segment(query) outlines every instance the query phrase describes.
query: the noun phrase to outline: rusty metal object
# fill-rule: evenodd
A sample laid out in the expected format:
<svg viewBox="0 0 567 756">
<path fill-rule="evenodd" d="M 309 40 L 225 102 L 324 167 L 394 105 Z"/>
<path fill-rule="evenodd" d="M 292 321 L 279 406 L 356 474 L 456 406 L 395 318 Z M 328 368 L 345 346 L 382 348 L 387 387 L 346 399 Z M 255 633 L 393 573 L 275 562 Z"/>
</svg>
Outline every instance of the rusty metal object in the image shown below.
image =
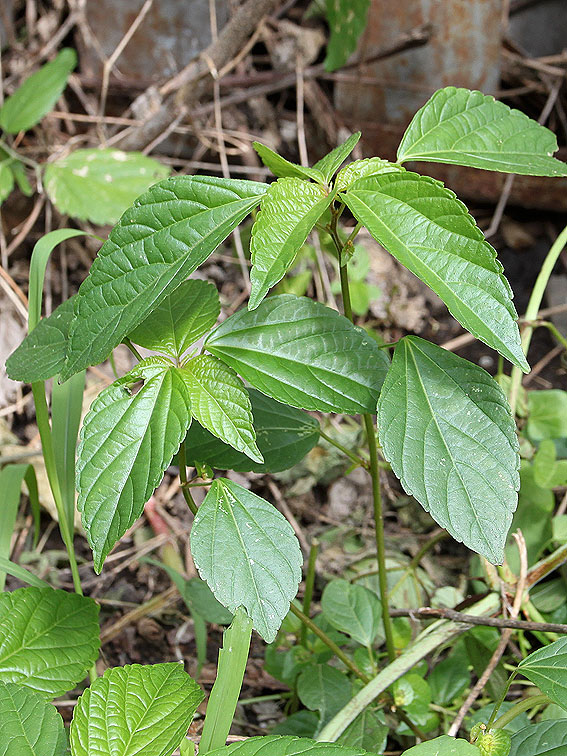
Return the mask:
<svg viewBox="0 0 567 756">
<path fill-rule="evenodd" d="M 425 24 L 430 25 L 431 35 L 428 44 L 377 62 L 360 71 L 361 75 L 376 76 L 376 84 L 339 84 L 336 89 L 336 104 L 339 111 L 356 119 L 406 125 L 414 113 L 436 89 L 450 84 L 478 89 L 489 93 L 497 90 L 500 73 L 500 21 L 502 0 L 372 0 L 366 29 L 359 44 L 357 55 L 361 58 L 370 57 L 373 49 L 385 47 L 393 39 Z"/>
<path fill-rule="evenodd" d="M 159 81 L 174 75 L 210 44 L 211 40 L 209 8 L 209 0 L 192 0 L 188 3 L 177 0 L 160 0 L 153 4 L 148 14 L 117 61 L 116 68 L 123 80 L 132 81 L 143 79 L 145 83 Z M 143 0 L 97 0 L 86 4 L 87 20 L 105 56 L 110 56 L 132 24 L 143 5 Z M 80 58 L 83 73 L 89 76 L 101 76 L 102 64 L 92 47 L 82 46 Z M 217 25 L 220 30 L 228 18 L 228 0 L 216 0 Z"/>
</svg>

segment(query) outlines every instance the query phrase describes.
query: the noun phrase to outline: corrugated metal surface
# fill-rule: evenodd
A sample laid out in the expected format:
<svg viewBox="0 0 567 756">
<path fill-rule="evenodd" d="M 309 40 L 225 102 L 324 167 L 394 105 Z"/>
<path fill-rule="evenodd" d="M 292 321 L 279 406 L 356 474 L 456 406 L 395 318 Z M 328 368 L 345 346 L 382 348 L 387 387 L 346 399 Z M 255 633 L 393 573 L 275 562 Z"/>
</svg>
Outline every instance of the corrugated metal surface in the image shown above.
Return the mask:
<svg viewBox="0 0 567 756">
<path fill-rule="evenodd" d="M 336 92 L 336 104 L 339 111 L 353 118 L 384 123 L 407 123 L 415 112 L 436 89 L 450 84 L 479 89 L 488 93 L 498 88 L 499 76 L 501 0 L 372 0 L 367 28 L 359 44 L 359 57 L 370 57 L 374 51 L 387 48 L 404 34 L 425 24 L 430 24 L 431 38 L 426 45 L 393 56 L 360 69 L 361 76 L 376 76 L 376 84 L 350 82 L 338 85 Z"/>
</svg>

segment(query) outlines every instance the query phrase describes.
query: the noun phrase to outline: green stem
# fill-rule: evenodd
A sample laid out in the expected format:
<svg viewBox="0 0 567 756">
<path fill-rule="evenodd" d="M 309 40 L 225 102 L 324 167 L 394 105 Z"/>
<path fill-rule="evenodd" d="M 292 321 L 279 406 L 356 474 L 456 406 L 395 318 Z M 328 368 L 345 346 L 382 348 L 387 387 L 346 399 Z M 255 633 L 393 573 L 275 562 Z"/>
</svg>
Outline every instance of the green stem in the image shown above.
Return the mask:
<svg viewBox="0 0 567 756">
<path fill-rule="evenodd" d="M 545 327 L 562 346 L 567 350 L 567 339 L 556 327 L 552 322 L 542 320 L 526 323 L 534 328 L 539 327 Z"/>
<path fill-rule="evenodd" d="M 382 614 L 388 658 L 391 663 L 396 657 L 392 624 L 389 607 L 386 566 L 386 561 L 383 508 L 380 484 L 380 470 L 377 451 L 376 436 L 374 430 L 374 423 L 370 414 L 365 414 L 363 417 L 370 457 L 370 471 L 372 482 L 373 500 L 378 570 L 379 588 L 382 605 Z M 347 265 L 343 263 L 343 253 L 345 246 L 340 239 L 337 223 L 343 206 L 338 211 L 332 210 L 331 234 L 339 256 L 339 265 L 342 297 L 345 316 L 354 323 L 351 303 Z"/>
<path fill-rule="evenodd" d="M 306 615 L 292 603 L 290 605 L 290 611 L 298 617 L 306 627 L 312 631 L 342 662 L 351 672 L 366 684 L 369 682 L 369 678 L 355 665 L 353 661 L 348 658 L 337 644 Z"/>
<path fill-rule="evenodd" d="M 317 539 L 313 537 L 311 545 L 305 582 L 305 589 L 303 601 L 303 614 L 309 618 L 314 585 L 316 570 L 316 561 L 319 548 L 319 543 Z M 301 645 L 305 646 L 307 631 L 307 625 L 302 623 L 299 641 Z"/>
<path fill-rule="evenodd" d="M 124 338 L 122 342 L 139 361 L 143 361 L 143 358 L 136 348 L 128 338 Z"/>
<path fill-rule="evenodd" d="M 490 729 L 493 725 L 494 721 L 499 710 L 505 699 L 511 685 L 517 673 L 517 669 L 512 672 L 500 696 L 496 702 L 492 711 L 491 715 L 487 724 L 487 729 Z"/>
<path fill-rule="evenodd" d="M 551 247 L 541 268 L 532 291 L 525 315 L 525 320 L 530 321 L 536 321 L 548 282 L 560 254 L 567 243 L 567 227 L 565 227 Z M 523 374 L 519 367 L 514 366 L 511 373 L 511 380 L 509 398 L 510 407 L 513 415 L 515 414 L 517 402 Z M 527 356 L 534 328 L 529 322 L 523 326 L 521 343 L 524 354 Z"/>
<path fill-rule="evenodd" d="M 180 445 L 177 458 L 179 469 L 179 476 L 181 484 L 181 489 L 186 502 L 193 515 L 196 515 L 198 510 L 197 506 L 188 487 L 186 458 L 185 441 L 183 440 Z"/>
<path fill-rule="evenodd" d="M 518 715 L 537 706 L 545 705 L 551 703 L 551 699 L 544 694 L 532 696 L 517 702 L 516 704 L 498 718 L 493 724 L 493 728 L 503 728 L 513 720 Z"/>
<path fill-rule="evenodd" d="M 390 591 L 388 595 L 391 598 L 399 587 L 405 580 L 410 573 L 418 567 L 423 557 L 440 541 L 448 537 L 448 533 L 445 531 L 440 531 L 431 538 L 424 544 L 422 546 L 411 560 L 404 572 Z"/>
<path fill-rule="evenodd" d="M 66 546 L 75 592 L 83 596 L 74 547 L 72 528 L 74 524 L 68 522 L 63 498 L 58 477 L 49 418 L 49 414 L 45 392 L 45 384 L 41 382 L 32 383 L 32 390 L 36 412 L 36 418 L 41 441 L 46 472 L 56 507 L 61 535 Z"/>
<path fill-rule="evenodd" d="M 252 629 L 252 622 L 241 606 L 235 614 L 232 624 L 223 634 L 223 648 L 219 650 L 217 676 L 209 697 L 199 749 L 201 756 L 208 752 L 225 745 L 231 727 L 244 677 L 250 645 Z"/>
<path fill-rule="evenodd" d="M 321 430 L 319 432 L 320 437 L 339 450 L 346 456 L 359 466 L 366 468 L 370 467 L 368 461 L 347 449 L 347 448 L 338 442 Z"/>
</svg>

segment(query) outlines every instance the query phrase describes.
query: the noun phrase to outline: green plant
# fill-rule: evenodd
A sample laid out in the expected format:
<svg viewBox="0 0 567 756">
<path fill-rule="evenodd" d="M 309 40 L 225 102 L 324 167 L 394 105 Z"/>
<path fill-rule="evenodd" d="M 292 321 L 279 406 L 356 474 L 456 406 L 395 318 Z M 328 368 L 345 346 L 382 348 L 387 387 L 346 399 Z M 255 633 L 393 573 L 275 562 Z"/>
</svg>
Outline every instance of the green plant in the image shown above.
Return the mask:
<svg viewBox="0 0 567 756">
<path fill-rule="evenodd" d="M 12 147 L 11 137 L 34 127 L 50 112 L 65 89 L 68 78 L 78 62 L 74 49 L 64 48 L 55 58 L 25 80 L 15 92 L 8 97 L 0 108 L 0 128 L 3 133 L 0 143 L 0 204 L 11 194 L 15 183 L 25 195 L 30 196 L 34 192 L 25 169 L 33 169 L 38 191 L 44 191 L 60 213 L 82 220 L 89 220 L 98 224 L 114 224 L 126 208 L 153 183 L 169 174 L 169 169 L 144 154 L 110 149 L 78 149 L 41 165 Z"/>
<path fill-rule="evenodd" d="M 73 550 L 69 481 L 75 478 L 70 452 L 58 465 L 54 436 L 60 420 L 53 415 L 50 429 L 44 381 L 58 375 L 63 387 L 125 343 L 140 362 L 97 396 L 81 428 L 76 472 L 78 504 L 98 573 L 111 549 L 137 518 L 174 458 L 178 466 L 184 496 L 195 517 L 190 538 L 194 562 L 218 602 L 235 617 L 223 645 L 204 724 L 201 752 L 290 754 L 313 751 L 346 756 L 364 753 L 372 729 L 375 744 L 383 742 L 386 724 L 403 739 L 412 732 L 422 739 L 438 725 L 429 705 L 436 693 L 445 704 L 462 693 L 462 679 L 445 692 L 421 664 L 433 651 L 456 639 L 464 628 L 446 619 L 432 623 L 410 643 L 404 622 L 394 625 L 390 604 L 379 471 L 385 459 L 404 486 L 448 533 L 490 562 L 500 564 L 517 500 L 520 458 L 514 418 L 502 389 L 484 370 L 418 337 L 406 336 L 395 345 L 393 358 L 353 322 L 348 264 L 361 226 L 438 294 L 462 326 L 513 364 L 515 372 L 529 370 L 503 268 L 463 204 L 441 183 L 403 168 L 404 161 L 434 161 L 526 174 L 566 176 L 567 168 L 552 157 L 557 145 L 552 134 L 522 114 L 477 92 L 449 87 L 436 93 L 414 118 L 402 140 L 396 164 L 377 158 L 354 161 L 339 171 L 360 138 L 357 133 L 310 168 L 293 164 L 262 145 L 255 145 L 263 161 L 278 178 L 271 184 L 198 176 L 176 176 L 160 182 L 136 200 L 110 233 L 79 292 L 47 318 L 39 320 L 41 283 L 48 253 L 63 236 L 48 236 L 33 256 L 37 269 L 28 336 L 6 363 L 11 378 L 32 383 L 46 464 L 78 593 L 82 592 Z M 378 591 L 345 581 L 330 583 L 323 594 L 323 616 L 311 620 L 309 590 L 302 609 L 292 603 L 301 577 L 302 555 L 291 525 L 270 503 L 226 477 L 212 478 L 212 467 L 269 472 L 292 466 L 318 441 L 319 426 L 303 409 L 361 416 L 368 450 L 346 451 L 348 458 L 369 471 L 372 480 Z M 110 669 L 99 679 L 91 669 L 91 686 L 80 698 L 71 727 L 72 756 L 123 756 L 140 752 L 168 756 L 183 738 L 202 694 L 176 664 Z M 342 741 L 343 745 L 286 737 L 254 738 L 225 747 L 242 680 L 253 628 L 270 644 L 291 628 L 301 640 L 283 661 L 281 677 L 297 685 L 297 695 L 315 715 L 306 719 L 321 741 Z M 513 677 L 520 672 L 544 691 L 538 701 L 566 706 L 567 666 L 563 661 L 565 641 L 559 640 L 524 657 L 504 687 L 474 744 L 444 735 L 408 749 L 408 756 L 504 755 L 509 743 L 498 731 L 524 708 L 497 715 Z M 220 307 L 213 285 L 189 277 L 258 204 L 251 240 L 251 293 L 249 306 L 215 326 Z M 334 243 L 345 316 L 320 303 L 290 294 L 265 296 L 284 277 L 315 224 L 322 225 Z M 467 609 L 477 619 L 499 610 L 499 593 L 492 591 Z M 54 754 L 61 741 L 53 715 L 45 713 L 45 735 Z M 561 550 L 538 566 L 530 587 L 564 560 Z M 210 487 L 203 503 L 197 508 L 190 491 L 198 484 Z M 348 207 L 356 223 L 345 233 L 338 222 Z M 92 644 L 86 644 L 81 674 L 92 664 Z M 2 705 L 9 706 L 21 689 L 4 690 Z M 159 352 L 142 360 L 135 345 Z M 345 669 L 323 664 L 333 653 Z M 46 603 L 55 608 L 60 593 L 50 592 Z M 377 637 L 384 637 L 385 653 L 376 653 Z M 6 737 L 27 726 L 16 721 Z M 272 647 L 273 669 L 282 661 Z M 187 462 L 198 472 L 187 480 Z M 86 608 L 89 598 L 71 597 Z M 388 703 L 388 719 L 379 709 Z M 378 445 L 373 415 L 378 417 Z"/>
</svg>

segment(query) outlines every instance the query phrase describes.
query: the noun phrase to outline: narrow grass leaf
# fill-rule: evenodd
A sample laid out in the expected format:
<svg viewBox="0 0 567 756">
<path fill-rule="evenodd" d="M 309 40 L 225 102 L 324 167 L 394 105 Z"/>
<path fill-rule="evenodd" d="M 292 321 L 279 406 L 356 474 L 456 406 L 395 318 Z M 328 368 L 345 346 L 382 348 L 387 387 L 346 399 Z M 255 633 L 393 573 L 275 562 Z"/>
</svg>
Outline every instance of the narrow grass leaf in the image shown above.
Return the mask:
<svg viewBox="0 0 567 756">
<path fill-rule="evenodd" d="M 11 541 L 15 526 L 21 498 L 21 487 L 25 480 L 34 514 L 36 538 L 39 538 L 39 518 L 40 514 L 37 481 L 34 468 L 29 464 L 8 465 L 0 471 L 0 558 L 9 559 L 10 555 Z M 6 577 L 6 573 L 0 566 L 0 592 L 4 590 Z"/>
</svg>

